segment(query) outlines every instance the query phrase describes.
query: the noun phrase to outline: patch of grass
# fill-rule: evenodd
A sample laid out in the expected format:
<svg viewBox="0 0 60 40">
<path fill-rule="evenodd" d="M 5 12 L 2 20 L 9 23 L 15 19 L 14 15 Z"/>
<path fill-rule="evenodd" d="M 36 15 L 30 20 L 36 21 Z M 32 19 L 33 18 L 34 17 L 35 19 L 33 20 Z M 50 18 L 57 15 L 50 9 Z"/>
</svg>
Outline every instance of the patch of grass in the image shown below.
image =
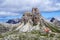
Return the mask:
<svg viewBox="0 0 60 40">
<path fill-rule="evenodd" d="M 12 34 L 18 33 L 18 31 L 9 31 L 3 34 L 4 37 Z"/>
<path fill-rule="evenodd" d="M 54 37 L 56 35 L 54 34 L 50 34 L 50 37 Z"/>
<path fill-rule="evenodd" d="M 34 30 L 30 32 L 33 34 L 41 34 L 39 30 Z"/>
<path fill-rule="evenodd" d="M 0 33 L 0 38 L 3 38 L 4 36 L 3 37 Z"/>
<path fill-rule="evenodd" d="M 39 34 L 36 36 L 48 36 L 47 32 L 46 34 L 42 34 L 39 30 L 35 30 L 30 32 L 33 34 Z"/>
<path fill-rule="evenodd" d="M 34 23 L 33 26 L 34 26 L 38 25 Z"/>
<path fill-rule="evenodd" d="M 55 32 L 60 33 L 60 31 L 57 27 L 56 29 L 56 26 L 52 24 L 45 22 L 47 23 L 44 23 L 47 27 L 51 29 L 52 32 Z"/>
</svg>

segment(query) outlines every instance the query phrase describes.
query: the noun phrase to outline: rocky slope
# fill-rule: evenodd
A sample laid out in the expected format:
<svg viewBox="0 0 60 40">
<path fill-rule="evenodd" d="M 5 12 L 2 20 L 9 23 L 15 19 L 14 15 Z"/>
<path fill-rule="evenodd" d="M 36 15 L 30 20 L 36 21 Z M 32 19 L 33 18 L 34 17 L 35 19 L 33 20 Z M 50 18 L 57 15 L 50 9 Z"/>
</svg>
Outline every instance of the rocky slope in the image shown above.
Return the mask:
<svg viewBox="0 0 60 40">
<path fill-rule="evenodd" d="M 19 26 L 15 27 L 11 27 L 10 25 L 11 29 L 14 29 L 12 30 L 11 30 L 5 33 L 0 34 L 0 40 L 60 40 L 60 29 L 56 28 L 58 27 L 56 26 L 52 23 L 48 21 L 40 14 L 38 9 L 36 8 L 34 8 L 33 7 L 32 12 L 25 12 L 23 15 L 21 23 L 20 22 Z"/>
</svg>

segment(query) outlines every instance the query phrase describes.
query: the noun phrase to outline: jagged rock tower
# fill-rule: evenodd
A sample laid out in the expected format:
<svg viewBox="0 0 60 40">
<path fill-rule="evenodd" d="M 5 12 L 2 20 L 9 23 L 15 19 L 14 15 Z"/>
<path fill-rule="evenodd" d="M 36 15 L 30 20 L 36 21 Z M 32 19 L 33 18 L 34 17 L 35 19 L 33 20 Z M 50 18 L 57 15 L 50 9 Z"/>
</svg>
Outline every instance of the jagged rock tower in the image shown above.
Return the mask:
<svg viewBox="0 0 60 40">
<path fill-rule="evenodd" d="M 26 12 L 23 14 L 22 21 L 26 22 L 25 23 L 30 19 L 34 22 L 33 23 L 37 24 L 40 20 L 41 13 L 40 15 L 38 8 L 32 8 L 32 12 Z"/>
<path fill-rule="evenodd" d="M 16 30 L 19 30 L 21 32 L 29 32 L 33 30 L 38 30 L 44 32 L 44 30 L 47 32 L 51 31 L 54 32 L 60 32 L 60 30 L 57 29 L 56 26 L 55 26 L 50 22 L 49 22 L 43 18 L 39 12 L 38 8 L 32 8 L 32 12 L 26 12 L 23 14 L 22 21 L 19 27 L 16 28 Z"/>
<path fill-rule="evenodd" d="M 37 8 L 33 8 L 32 11 L 33 16 L 32 20 L 34 24 L 37 24 L 40 20 L 40 14 L 38 9 Z"/>
</svg>

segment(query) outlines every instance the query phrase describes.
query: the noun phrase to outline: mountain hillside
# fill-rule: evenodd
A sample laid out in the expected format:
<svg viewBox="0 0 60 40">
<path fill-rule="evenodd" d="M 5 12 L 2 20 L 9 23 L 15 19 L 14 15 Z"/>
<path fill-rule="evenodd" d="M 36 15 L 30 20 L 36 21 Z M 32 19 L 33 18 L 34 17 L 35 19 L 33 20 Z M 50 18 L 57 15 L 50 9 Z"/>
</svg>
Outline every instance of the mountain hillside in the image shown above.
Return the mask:
<svg viewBox="0 0 60 40">
<path fill-rule="evenodd" d="M 12 28 L 11 26 L 11 30 L 7 32 L 0 34 L 0 36 L 1 40 L 60 40 L 60 29 L 56 28 L 58 27 L 54 25 L 56 24 L 52 24 L 54 23 L 48 21 L 39 13 L 39 9 L 37 8 L 33 8 L 31 12 L 25 12 L 22 17 L 22 21 L 20 22 L 19 26 L 15 27 Z"/>
</svg>

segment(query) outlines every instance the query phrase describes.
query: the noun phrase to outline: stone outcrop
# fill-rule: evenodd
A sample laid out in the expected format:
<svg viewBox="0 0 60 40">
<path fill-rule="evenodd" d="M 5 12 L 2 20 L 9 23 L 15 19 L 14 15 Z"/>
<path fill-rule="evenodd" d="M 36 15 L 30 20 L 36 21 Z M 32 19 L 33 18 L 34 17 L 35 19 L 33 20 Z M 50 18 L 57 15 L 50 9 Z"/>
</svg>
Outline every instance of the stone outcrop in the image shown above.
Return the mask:
<svg viewBox="0 0 60 40">
<path fill-rule="evenodd" d="M 22 21 L 27 22 L 29 22 L 27 21 L 31 19 L 32 22 L 36 24 L 37 24 L 38 21 L 39 23 L 40 17 L 39 10 L 37 8 L 33 8 L 32 11 L 33 12 L 26 12 L 23 14 Z"/>
<path fill-rule="evenodd" d="M 47 34 L 49 32 L 53 32 L 51 31 L 56 32 L 60 32 L 60 30 L 57 29 L 55 25 L 54 25 L 50 22 L 49 22 L 42 16 L 41 15 L 39 12 L 39 9 L 37 8 L 32 8 L 32 12 L 25 12 L 23 15 L 21 25 L 15 29 L 23 32 L 28 32 L 33 30 L 37 30 L 36 29 L 40 31 L 41 32 L 46 32 L 45 29 L 47 30 Z"/>
</svg>

